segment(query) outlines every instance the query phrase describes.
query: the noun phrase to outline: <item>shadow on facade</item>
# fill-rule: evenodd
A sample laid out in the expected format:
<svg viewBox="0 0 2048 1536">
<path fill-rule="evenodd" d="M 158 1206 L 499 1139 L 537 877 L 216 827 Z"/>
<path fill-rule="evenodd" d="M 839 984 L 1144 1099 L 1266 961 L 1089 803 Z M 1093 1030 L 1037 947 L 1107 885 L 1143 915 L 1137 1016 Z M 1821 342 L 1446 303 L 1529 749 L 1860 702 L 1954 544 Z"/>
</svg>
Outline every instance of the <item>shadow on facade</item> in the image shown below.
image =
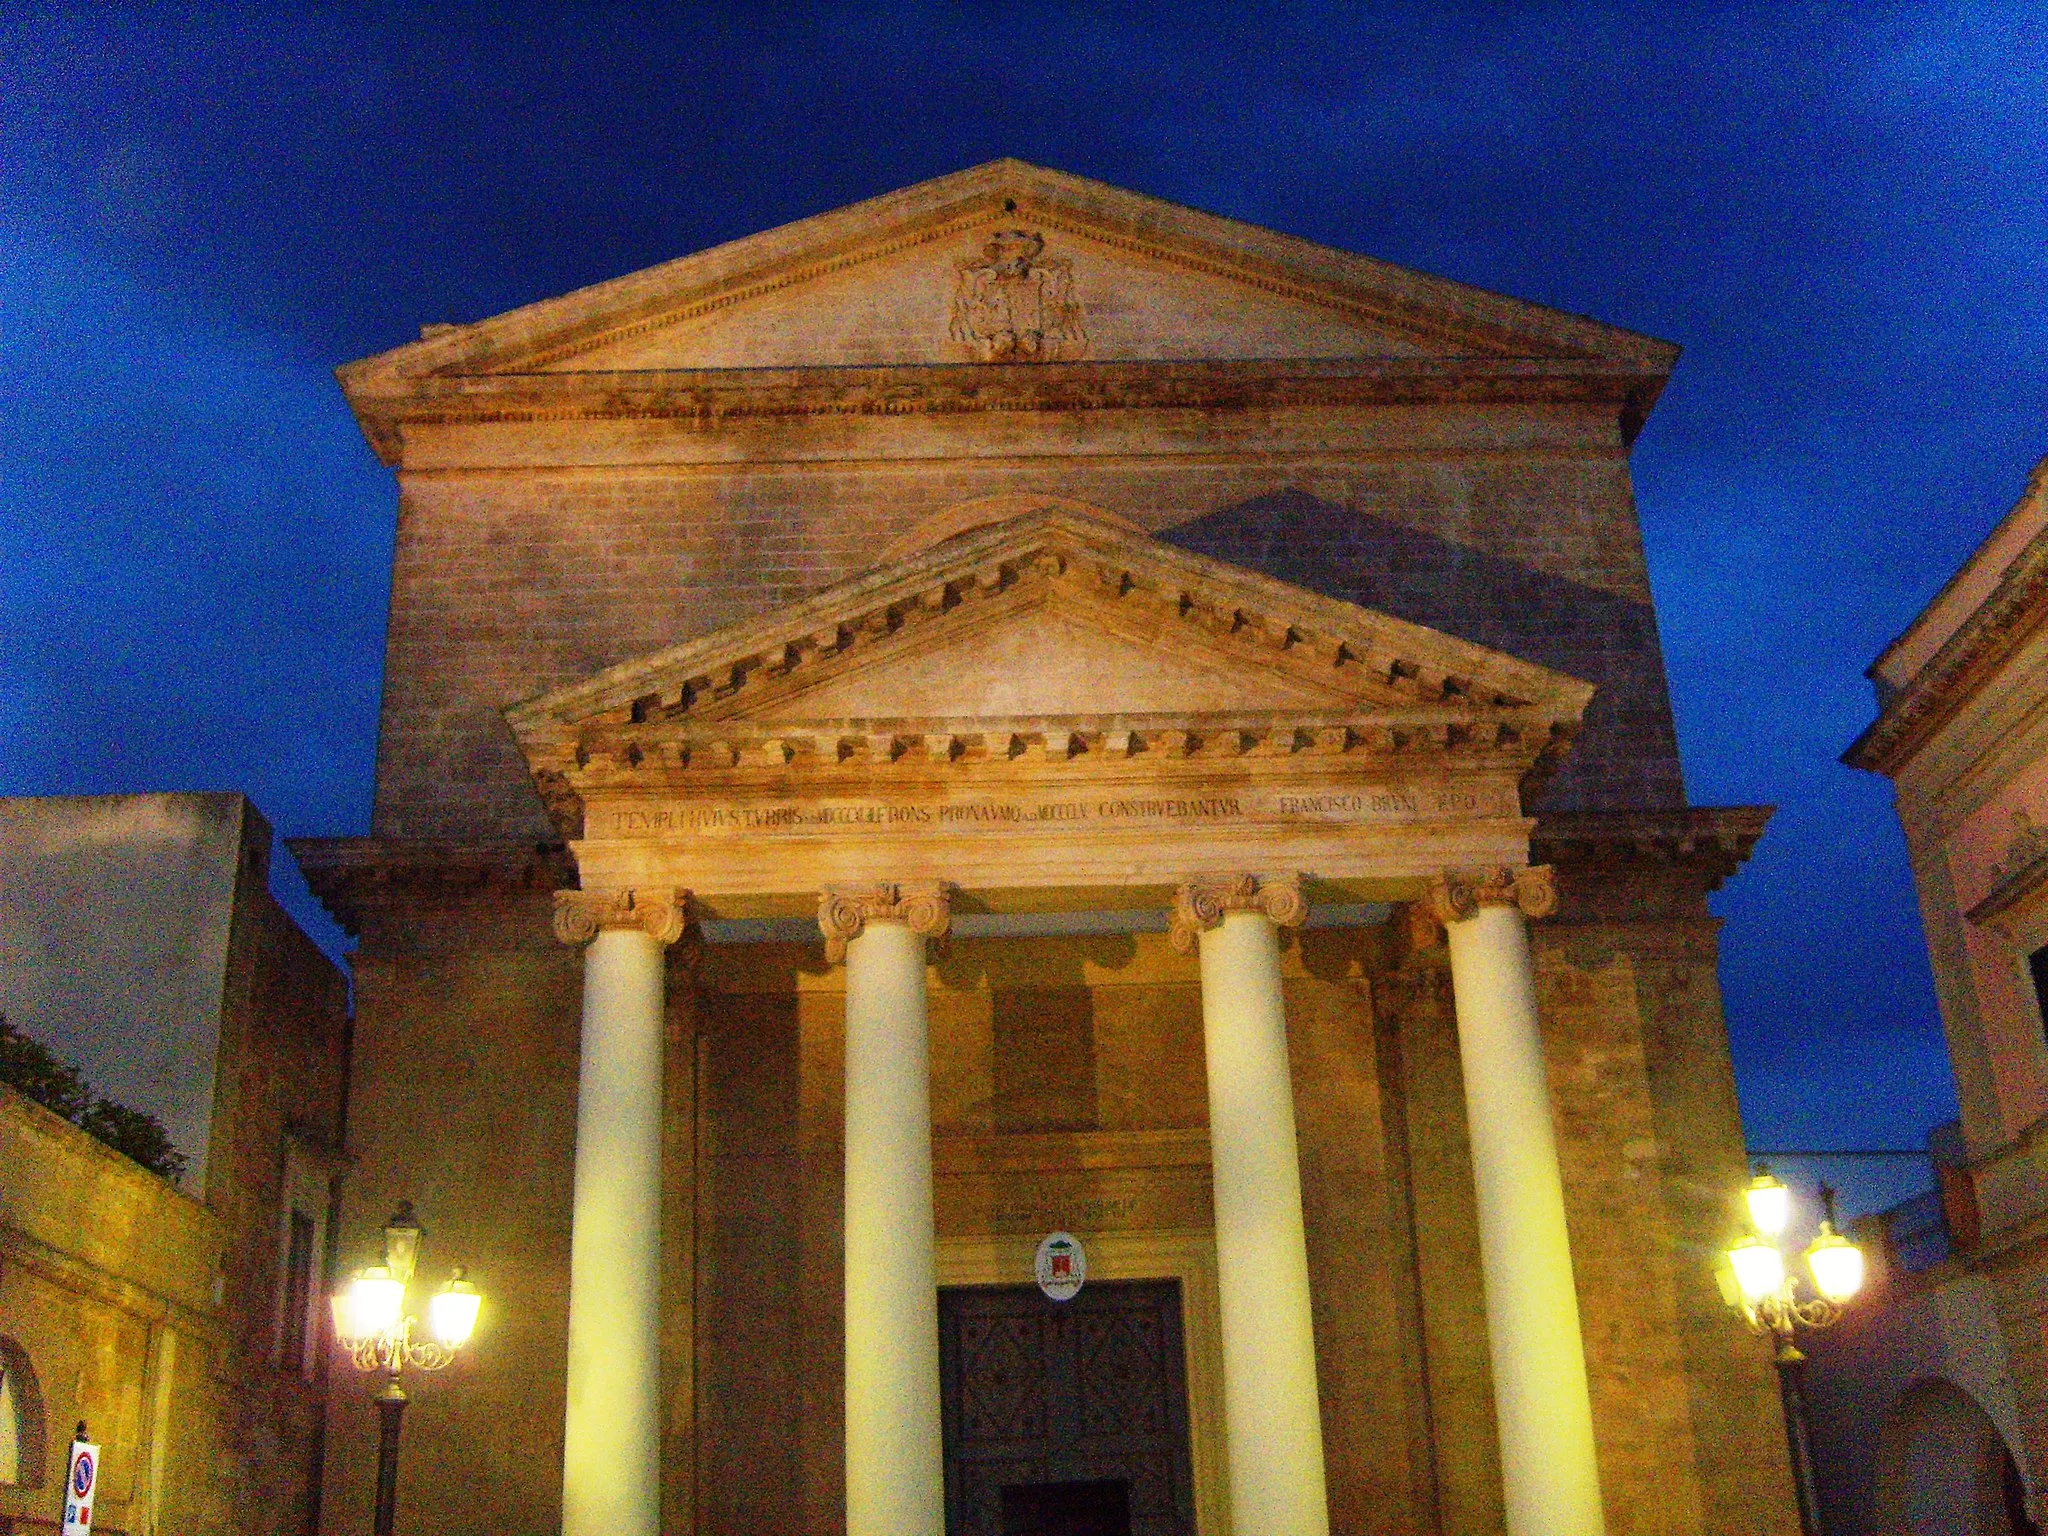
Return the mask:
<svg viewBox="0 0 2048 1536">
<path fill-rule="evenodd" d="M 1184 523 L 1157 534 L 1162 543 L 1247 568 L 1566 673 L 1598 687 L 1577 741 L 1535 808 L 1554 811 L 1677 806 L 1684 798 L 1653 613 L 1649 606 L 1289 488 Z"/>
</svg>

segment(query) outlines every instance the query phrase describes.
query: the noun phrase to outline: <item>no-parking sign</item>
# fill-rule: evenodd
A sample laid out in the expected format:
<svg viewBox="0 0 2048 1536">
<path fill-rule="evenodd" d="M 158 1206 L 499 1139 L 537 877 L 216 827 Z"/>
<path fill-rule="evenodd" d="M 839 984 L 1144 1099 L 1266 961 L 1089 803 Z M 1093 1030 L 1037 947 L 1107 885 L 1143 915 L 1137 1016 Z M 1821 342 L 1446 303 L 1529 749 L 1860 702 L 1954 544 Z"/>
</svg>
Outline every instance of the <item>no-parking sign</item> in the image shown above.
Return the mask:
<svg viewBox="0 0 2048 1536">
<path fill-rule="evenodd" d="M 99 1447 L 80 1438 L 71 1443 L 65 1486 L 65 1497 L 61 1536 L 89 1536 L 100 1457 Z"/>
</svg>

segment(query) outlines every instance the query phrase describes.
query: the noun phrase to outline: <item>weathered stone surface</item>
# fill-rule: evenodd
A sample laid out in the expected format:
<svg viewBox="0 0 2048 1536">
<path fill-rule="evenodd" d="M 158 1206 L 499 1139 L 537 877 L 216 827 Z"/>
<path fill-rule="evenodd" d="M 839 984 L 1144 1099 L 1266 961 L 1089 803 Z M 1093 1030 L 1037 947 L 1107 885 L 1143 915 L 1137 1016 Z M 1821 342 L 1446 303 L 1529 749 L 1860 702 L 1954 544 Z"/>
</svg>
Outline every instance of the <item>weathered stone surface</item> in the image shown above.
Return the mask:
<svg viewBox="0 0 2048 1536">
<path fill-rule="evenodd" d="M 1854 1358 L 1890 1351 L 1897 1367 L 1970 1402 L 1981 1421 L 1997 1424 L 1992 1463 L 2009 1451 L 2026 1481 L 2033 1518 L 2048 1514 L 2048 1250 L 2048 1070 L 2044 1070 L 2043 950 L 2048 948 L 2048 605 L 2048 461 L 2036 465 L 2018 502 L 1920 615 L 1871 665 L 1879 715 L 1845 755 L 1845 762 L 1892 778 L 1918 894 L 1959 1106 L 1961 1149 L 1936 1160 L 1955 1260 L 1925 1275 L 1878 1277 L 1863 1335 L 1829 1362 L 1840 1456 L 1828 1489 L 1859 1528 L 1877 1529 L 1903 1518 L 1909 1478 L 1899 1458 L 1925 1452 L 1908 1430 L 1912 1404 L 1894 1372 Z M 1944 1358 L 1930 1316 L 1977 1317 L 1979 1276 L 1989 1282 L 1997 1337 L 1971 1343 L 1967 1366 Z M 1893 1445 L 1885 1451 L 1854 1422 L 1881 1415 Z M 1963 1504 L 1982 1496 L 1957 1468 L 1948 1494 Z"/>
<path fill-rule="evenodd" d="M 932 945 L 929 987 L 940 1273 L 1022 1282 L 1035 1236 L 1062 1226 L 1183 1283 L 1198 1506 L 1213 1533 L 1222 1501 L 1212 1204 L 1198 968 L 1163 932 L 1175 888 L 1203 876 L 1296 877 L 1306 901 L 1415 901 L 1444 870 L 1528 865 L 1554 862 L 1562 908 L 1536 945 L 1611 1530 L 1618 1536 L 1792 1529 L 1765 1366 L 1710 1294 L 1704 1262 L 1742 1163 L 1702 896 L 1747 855 L 1761 816 L 1686 810 L 1625 454 L 1676 354 L 1647 339 L 1006 161 L 399 349 L 342 373 L 366 432 L 399 473 L 400 511 L 374 838 L 307 848 L 316 885 L 362 932 L 353 1230 L 365 1235 L 400 1182 L 433 1192 L 477 1266 L 492 1265 L 517 1312 L 431 1410 L 448 1416 L 407 1477 L 490 1492 L 446 1516 L 451 1532 L 545 1527 L 557 1506 L 577 999 L 574 955 L 544 951 L 549 886 L 686 889 L 700 918 L 797 925 L 672 952 L 665 1236 L 665 1520 L 678 1532 L 830 1531 L 843 1525 L 843 979 L 811 924 L 821 886 L 944 881 L 956 932 Z M 1405 923 L 1291 930 L 1283 955 L 1333 1527 L 1368 1533 L 1494 1533 L 1503 1518 L 1469 1155 L 1448 976 Z M 1330 791 L 1232 818 L 1209 842 L 1172 818 L 1123 827 L 1095 810 L 1124 793 L 1264 794 L 1303 774 Z M 963 938 L 959 914 L 1156 911 L 1137 931 Z M 1115 567 L 1104 592 L 1078 592 L 1073 560 L 1018 561 L 1019 541 L 1054 527 Z M 993 800 L 1019 813 L 999 843 L 919 830 L 918 815 Z M 362 1509 L 366 1463 L 333 1456 L 335 1531 Z M 1461 764 L 1484 759 L 1482 792 L 1454 796 Z"/>
<path fill-rule="evenodd" d="M 15 1019 L 66 1058 L 85 1057 L 95 1086 L 167 1119 L 185 1148 L 205 1155 L 181 1190 L 9 1089 L 0 1086 L 0 1362 L 27 1428 L 18 1483 L 0 1482 L 0 1528 L 52 1529 L 72 1427 L 83 1418 L 102 1449 L 100 1525 L 113 1531 L 300 1532 L 313 1517 L 327 1389 L 319 1251 L 338 1171 L 349 1029 L 343 978 L 269 894 L 270 827 L 240 795 L 157 795 L 5 801 L 0 830 L 10 877 L 8 968 Z M 283 1332 L 289 1212 L 311 1229 L 310 1347 L 287 1348 Z M 131 1067 L 160 1053 L 168 1064 L 160 1080 Z M 130 1073 L 102 1071 L 125 1058 Z"/>
</svg>

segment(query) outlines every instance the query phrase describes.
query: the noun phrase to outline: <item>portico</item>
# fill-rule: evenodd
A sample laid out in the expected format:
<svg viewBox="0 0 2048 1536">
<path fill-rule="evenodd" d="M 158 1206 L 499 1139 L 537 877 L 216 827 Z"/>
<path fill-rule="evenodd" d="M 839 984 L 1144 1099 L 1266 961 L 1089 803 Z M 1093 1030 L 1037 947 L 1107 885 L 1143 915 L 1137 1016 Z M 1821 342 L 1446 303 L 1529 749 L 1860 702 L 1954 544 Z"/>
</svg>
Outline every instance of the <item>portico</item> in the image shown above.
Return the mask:
<svg viewBox="0 0 2048 1536">
<path fill-rule="evenodd" d="M 556 691 L 507 712 L 543 792 L 570 827 L 582 888 L 556 895 L 557 935 L 587 945 L 574 1216 L 564 1525 L 575 1536 L 659 1530 L 658 1275 L 662 946 L 683 936 L 686 914 L 728 921 L 815 910 L 829 963 L 845 965 L 844 1232 L 846 1505 L 851 1536 L 939 1536 L 947 1524 L 940 1413 L 927 952 L 959 913 L 1168 910 L 1173 946 L 1199 957 L 1230 1529 L 1244 1536 L 1328 1530 L 1314 1332 L 1280 953 L 1315 902 L 1405 904 L 1417 928 L 1445 924 L 1463 1053 L 1509 1528 L 1517 1536 L 1597 1532 L 1603 1513 L 1525 924 L 1555 904 L 1547 869 L 1530 866 L 1520 790 L 1566 743 L 1591 690 L 1566 677 L 1196 556 L 1064 508 L 1031 511 L 952 537 L 786 611 Z"/>
</svg>

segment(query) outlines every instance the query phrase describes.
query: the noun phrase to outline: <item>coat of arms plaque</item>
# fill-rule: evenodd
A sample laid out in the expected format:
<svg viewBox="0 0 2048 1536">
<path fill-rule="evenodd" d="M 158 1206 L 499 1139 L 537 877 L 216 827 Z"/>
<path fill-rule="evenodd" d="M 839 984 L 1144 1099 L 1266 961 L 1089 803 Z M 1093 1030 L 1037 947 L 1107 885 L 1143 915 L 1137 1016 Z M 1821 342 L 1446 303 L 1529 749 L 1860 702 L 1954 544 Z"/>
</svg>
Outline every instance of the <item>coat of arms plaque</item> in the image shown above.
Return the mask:
<svg viewBox="0 0 2048 1536">
<path fill-rule="evenodd" d="M 958 262 L 949 329 L 951 340 L 968 348 L 976 360 L 986 362 L 1050 361 L 1080 357 L 1087 339 L 1073 292 L 1072 264 L 1066 257 L 1045 257 L 1042 233 L 1010 228 L 995 232 L 985 243 L 982 254 Z"/>
</svg>

